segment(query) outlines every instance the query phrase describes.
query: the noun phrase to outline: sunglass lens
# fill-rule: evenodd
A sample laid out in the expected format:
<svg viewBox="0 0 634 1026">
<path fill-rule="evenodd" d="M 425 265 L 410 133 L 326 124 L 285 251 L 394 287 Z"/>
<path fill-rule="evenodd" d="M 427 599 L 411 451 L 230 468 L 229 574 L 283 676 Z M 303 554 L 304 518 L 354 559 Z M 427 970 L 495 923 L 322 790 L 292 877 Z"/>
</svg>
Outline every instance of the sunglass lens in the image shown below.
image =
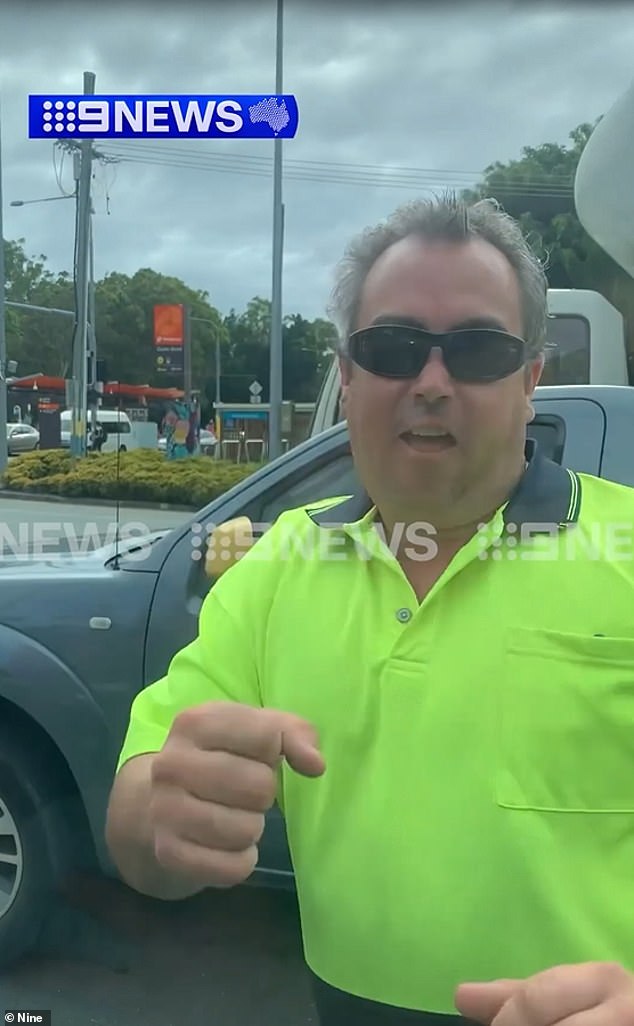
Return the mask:
<svg viewBox="0 0 634 1026">
<path fill-rule="evenodd" d="M 370 373 L 385 377 L 404 378 L 414 377 L 419 374 L 429 353 L 430 347 L 425 345 L 425 352 L 421 352 L 421 339 L 417 337 L 417 333 L 400 326 L 377 326 L 355 333 L 350 340 L 350 356 L 361 367 Z"/>
<path fill-rule="evenodd" d="M 444 359 L 449 373 L 457 380 L 468 382 L 482 382 L 500 380 L 518 370 L 524 361 L 524 344 L 520 339 L 501 331 L 489 329 L 470 329 L 463 331 L 455 332 L 445 350 Z"/>
</svg>

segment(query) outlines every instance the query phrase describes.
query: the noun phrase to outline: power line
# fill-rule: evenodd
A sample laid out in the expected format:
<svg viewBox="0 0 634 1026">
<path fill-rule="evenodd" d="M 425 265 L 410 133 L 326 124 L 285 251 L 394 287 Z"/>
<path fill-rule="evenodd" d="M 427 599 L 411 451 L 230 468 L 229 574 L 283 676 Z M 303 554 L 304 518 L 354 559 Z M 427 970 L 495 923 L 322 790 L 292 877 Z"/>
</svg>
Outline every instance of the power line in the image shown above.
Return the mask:
<svg viewBox="0 0 634 1026">
<path fill-rule="evenodd" d="M 71 197 L 74 192 L 67 192 L 64 188 L 62 181 L 64 162 L 66 151 L 62 149 L 60 162 L 58 168 L 57 159 L 57 148 L 53 147 L 53 167 L 56 181 L 60 194 L 63 196 Z"/>
<path fill-rule="evenodd" d="M 487 173 L 487 169 L 471 170 L 459 169 L 407 167 L 390 165 L 301 160 L 289 158 L 285 162 L 285 167 L 308 170 L 314 172 L 346 172 L 351 173 L 368 172 L 382 176 L 389 175 L 424 176 L 460 178 L 470 181 L 480 178 Z M 188 161 L 211 161 L 236 163 L 268 170 L 272 167 L 273 159 L 249 154 L 233 154 L 210 153 L 199 155 L 189 148 L 175 146 L 169 141 L 160 145 L 135 140 L 116 150 L 117 159 L 132 157 L 137 153 L 157 156 L 163 158 L 168 155 L 182 157 Z M 568 186 L 572 184 L 572 175 L 559 172 L 552 172 L 549 177 L 552 185 Z M 526 181 L 531 181 L 529 176 Z"/>
<path fill-rule="evenodd" d="M 363 186 L 416 189 L 426 191 L 439 187 L 480 188 L 482 183 L 459 180 L 466 172 L 443 172 L 430 169 L 416 174 L 409 172 L 400 175 L 337 171 L 333 169 L 320 172 L 309 167 L 295 167 L 289 160 L 284 177 L 289 180 L 309 181 L 324 184 L 343 184 Z M 148 149 L 136 155 L 130 150 L 109 149 L 105 156 L 123 163 L 134 163 L 160 167 L 174 167 L 209 172 L 260 177 L 272 177 L 272 167 L 260 163 L 258 157 L 249 163 L 242 157 L 216 155 L 203 158 L 192 155 L 187 158 L 172 159 L 163 151 L 156 151 Z M 544 197 L 549 198 L 573 196 L 573 179 L 568 186 L 549 183 L 522 181 L 500 183 L 499 189 L 508 195 Z"/>
<path fill-rule="evenodd" d="M 429 171 L 426 178 L 421 182 L 420 178 L 409 173 L 399 175 L 352 173 L 319 173 L 308 168 L 304 169 L 295 168 L 289 163 L 287 177 L 324 182 L 348 182 L 352 184 L 401 185 L 408 187 L 421 184 L 429 186 L 447 182 L 447 177 L 458 179 L 462 172 L 445 173 L 436 171 Z M 271 172 L 270 167 L 254 164 L 246 164 L 238 158 L 229 158 L 223 161 L 219 158 L 205 158 L 171 159 L 164 154 L 145 153 L 137 156 L 127 151 L 111 151 L 119 161 L 153 164 L 160 166 L 172 166 L 237 174 L 246 174 L 260 176 L 270 176 Z M 504 188 L 508 191 L 523 194 L 530 190 L 536 194 L 544 193 L 548 195 L 559 194 L 566 195 L 572 191 L 572 177 L 568 186 L 539 182 L 521 181 L 505 183 Z M 476 183 L 458 180 L 454 183 L 462 188 Z"/>
</svg>

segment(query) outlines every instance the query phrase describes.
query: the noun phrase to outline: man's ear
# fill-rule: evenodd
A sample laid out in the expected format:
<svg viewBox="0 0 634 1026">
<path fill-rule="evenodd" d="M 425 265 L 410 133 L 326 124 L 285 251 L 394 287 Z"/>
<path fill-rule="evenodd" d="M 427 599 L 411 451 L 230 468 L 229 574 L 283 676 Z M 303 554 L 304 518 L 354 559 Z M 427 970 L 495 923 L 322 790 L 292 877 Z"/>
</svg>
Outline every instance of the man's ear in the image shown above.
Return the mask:
<svg viewBox="0 0 634 1026">
<path fill-rule="evenodd" d="M 339 356 L 338 361 L 341 384 L 343 388 L 347 387 L 350 381 L 352 370 L 352 362 L 347 357 Z"/>
<path fill-rule="evenodd" d="M 526 420 L 528 424 L 534 419 L 535 411 L 531 401 L 535 390 L 541 377 L 544 366 L 544 357 L 543 354 L 526 365 L 525 370 L 526 415 Z"/>
<path fill-rule="evenodd" d="M 350 360 L 340 356 L 339 361 L 340 383 L 341 383 L 338 407 L 338 420 L 345 420 L 347 415 L 346 413 L 348 393 L 352 371 L 352 364 Z"/>
<path fill-rule="evenodd" d="M 543 353 L 528 364 L 526 368 L 527 376 L 527 385 L 531 396 L 538 385 L 543 372 L 545 361 Z"/>
</svg>

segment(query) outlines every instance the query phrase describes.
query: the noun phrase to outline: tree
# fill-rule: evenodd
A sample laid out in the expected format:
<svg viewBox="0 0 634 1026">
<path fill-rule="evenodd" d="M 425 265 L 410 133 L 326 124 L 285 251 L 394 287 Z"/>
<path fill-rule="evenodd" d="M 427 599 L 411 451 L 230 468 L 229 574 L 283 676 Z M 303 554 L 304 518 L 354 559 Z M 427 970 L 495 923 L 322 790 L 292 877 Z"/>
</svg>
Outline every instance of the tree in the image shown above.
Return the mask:
<svg viewBox="0 0 634 1026">
<path fill-rule="evenodd" d="M 285 397 L 292 398 L 297 402 L 310 402 L 315 400 L 336 346 L 336 330 L 330 322 L 320 319 L 310 322 L 297 313 L 285 318 L 283 332 L 284 341 L 283 368 Z"/>
<path fill-rule="evenodd" d="M 7 357 L 18 362 L 18 374 L 22 376 L 42 371 L 66 377 L 70 366 L 73 330 L 73 318 L 21 309 L 8 306 L 6 322 Z M 46 256 L 27 257 L 24 247 L 25 239 L 5 242 L 5 297 L 7 301 L 72 311 L 74 307 L 73 283 L 67 272 L 55 274 L 46 268 Z"/>
<path fill-rule="evenodd" d="M 183 304 L 189 307 L 193 319 L 191 326 L 192 356 L 192 379 L 195 385 L 213 373 L 217 339 L 222 349 L 227 344 L 228 336 L 218 311 L 209 304 L 207 292 L 192 290 L 177 278 L 165 276 L 145 267 L 131 277 L 114 272 L 96 284 L 95 296 L 97 345 L 99 356 L 106 361 L 110 379 L 124 382 L 157 385 L 161 387 L 183 387 L 183 374 L 170 375 L 157 372 L 153 339 L 153 313 L 155 304 Z"/>
<path fill-rule="evenodd" d="M 255 378 L 263 387 L 262 399 L 266 402 L 269 397 L 270 363 L 271 302 L 256 296 L 247 305 L 245 312 L 239 316 L 233 309 L 224 321 L 230 337 L 226 364 L 223 368 L 223 401 L 236 402 L 248 402 L 248 386 Z M 320 319 L 310 322 L 299 314 L 285 316 L 282 326 L 282 370 L 284 398 L 299 402 L 309 402 L 315 400 L 336 341 L 336 332 L 332 323 Z"/>
<path fill-rule="evenodd" d="M 187 305 L 191 311 L 192 377 L 194 387 L 201 390 L 205 416 L 216 398 L 216 347 L 221 347 L 221 397 L 224 402 L 248 402 L 248 384 L 257 379 L 263 386 L 263 401 L 268 400 L 270 351 L 271 301 L 255 296 L 240 315 L 232 310 L 224 319 L 209 302 L 207 293 L 190 289 L 184 282 L 144 267 L 131 276 L 115 272 L 106 275 L 95 287 L 96 332 L 98 356 L 106 361 L 109 379 L 127 383 L 183 387 L 183 374 L 169 375 L 157 371 L 153 341 L 153 306 L 174 303 Z M 7 347 L 9 359 L 17 360 L 19 376 L 40 372 L 66 378 L 71 372 L 74 318 L 7 307 Z M 326 320 L 309 321 L 297 313 L 283 318 L 283 364 L 284 396 L 299 401 L 314 401 L 335 343 L 335 327 Z M 73 279 L 67 272 L 55 274 L 46 267 L 46 256 L 27 257 L 23 239 L 5 242 L 6 300 L 74 312 L 75 294 Z"/>
<path fill-rule="evenodd" d="M 574 204 L 574 176 L 583 149 L 596 124 L 581 123 L 569 134 L 570 146 L 549 143 L 523 149 L 521 158 L 505 164 L 497 162 L 485 169 L 483 179 L 476 189 L 464 192 L 465 199 L 474 200 L 487 197 L 495 198 L 506 211 L 518 220 L 538 257 L 544 262 L 550 287 L 591 289 L 603 294 L 625 317 L 628 350 L 634 351 L 634 280 L 587 234 L 576 216 Z"/>
<path fill-rule="evenodd" d="M 255 296 L 248 302 L 245 312 L 239 315 L 232 309 L 223 322 L 229 338 L 226 356 L 223 360 L 222 375 L 222 398 L 224 402 L 247 402 L 249 397 L 248 386 L 254 380 L 259 381 L 263 388 L 263 402 L 268 397 L 269 381 L 271 306 L 270 301 Z"/>
</svg>

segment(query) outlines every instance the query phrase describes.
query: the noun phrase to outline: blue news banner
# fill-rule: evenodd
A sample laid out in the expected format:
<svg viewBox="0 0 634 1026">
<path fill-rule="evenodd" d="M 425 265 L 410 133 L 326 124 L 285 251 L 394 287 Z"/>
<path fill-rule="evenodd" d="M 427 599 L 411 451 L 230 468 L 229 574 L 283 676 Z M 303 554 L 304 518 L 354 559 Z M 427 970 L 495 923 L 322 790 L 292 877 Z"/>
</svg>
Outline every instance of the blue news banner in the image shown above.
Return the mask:
<svg viewBox="0 0 634 1026">
<path fill-rule="evenodd" d="M 29 138 L 37 139 L 106 138 L 110 139 L 159 138 L 293 138 L 297 132 L 299 117 L 297 103 L 293 95 L 90 95 L 29 95 Z"/>
</svg>

